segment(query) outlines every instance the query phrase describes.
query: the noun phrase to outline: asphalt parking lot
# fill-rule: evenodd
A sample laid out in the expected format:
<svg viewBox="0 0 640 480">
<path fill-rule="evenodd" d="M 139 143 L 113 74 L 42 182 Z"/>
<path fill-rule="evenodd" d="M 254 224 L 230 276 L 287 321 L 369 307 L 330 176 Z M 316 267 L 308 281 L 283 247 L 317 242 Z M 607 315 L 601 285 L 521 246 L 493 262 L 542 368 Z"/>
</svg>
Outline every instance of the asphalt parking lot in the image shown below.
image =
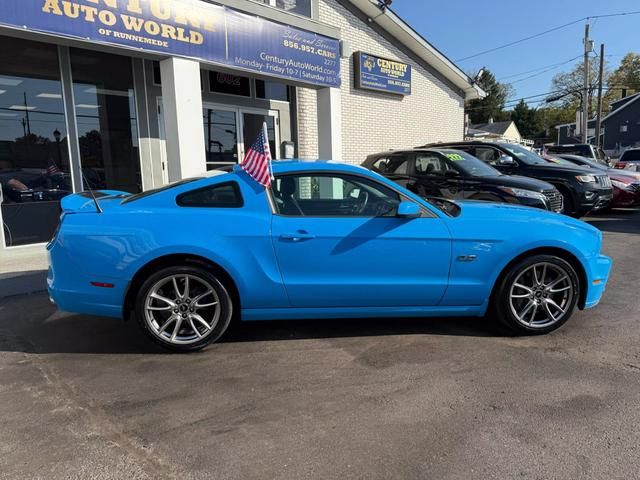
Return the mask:
<svg viewBox="0 0 640 480">
<path fill-rule="evenodd" d="M 595 310 L 578 313 L 563 329 L 545 337 L 505 338 L 477 320 L 452 319 L 269 322 L 241 325 L 225 341 L 197 354 L 177 355 L 162 353 L 149 344 L 131 323 L 58 313 L 43 293 L 0 299 L 0 478 L 57 478 L 374 479 L 588 479 L 637 478 L 640 464 L 640 211 L 628 210 L 588 219 L 605 233 L 605 250 L 616 262 L 603 303 Z"/>
</svg>

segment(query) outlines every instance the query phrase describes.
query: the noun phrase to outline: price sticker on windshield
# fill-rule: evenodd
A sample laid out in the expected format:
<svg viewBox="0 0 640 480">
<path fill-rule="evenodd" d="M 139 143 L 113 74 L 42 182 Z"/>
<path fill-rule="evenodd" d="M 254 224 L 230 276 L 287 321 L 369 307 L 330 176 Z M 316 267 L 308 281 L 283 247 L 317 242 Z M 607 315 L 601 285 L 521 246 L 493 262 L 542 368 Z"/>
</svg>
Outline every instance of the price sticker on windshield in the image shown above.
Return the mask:
<svg viewBox="0 0 640 480">
<path fill-rule="evenodd" d="M 451 160 L 454 161 L 463 161 L 464 159 L 465 158 L 461 155 L 456 153 L 448 153 L 450 154 L 446 154 L 446 157 Z"/>
</svg>

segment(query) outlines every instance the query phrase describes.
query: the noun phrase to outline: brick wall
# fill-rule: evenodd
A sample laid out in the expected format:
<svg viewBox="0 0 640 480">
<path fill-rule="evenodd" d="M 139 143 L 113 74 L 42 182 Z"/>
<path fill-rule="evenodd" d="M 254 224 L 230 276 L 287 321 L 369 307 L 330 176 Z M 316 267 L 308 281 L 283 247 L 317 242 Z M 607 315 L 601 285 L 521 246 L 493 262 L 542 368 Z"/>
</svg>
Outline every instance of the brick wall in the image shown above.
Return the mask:
<svg viewBox="0 0 640 480">
<path fill-rule="evenodd" d="M 360 164 L 368 154 L 395 148 L 413 147 L 429 142 L 462 140 L 464 119 L 464 100 L 459 93 L 415 61 L 340 4 L 337 0 L 319 0 L 320 22 L 340 28 L 342 39 L 350 43 L 352 53 L 358 51 L 393 59 L 412 65 L 412 93 L 406 97 L 354 89 L 353 55 L 341 60 L 342 147 L 343 161 Z M 316 158 L 318 154 L 316 93 L 314 89 L 298 88 L 299 130 L 299 155 L 303 158 Z"/>
</svg>

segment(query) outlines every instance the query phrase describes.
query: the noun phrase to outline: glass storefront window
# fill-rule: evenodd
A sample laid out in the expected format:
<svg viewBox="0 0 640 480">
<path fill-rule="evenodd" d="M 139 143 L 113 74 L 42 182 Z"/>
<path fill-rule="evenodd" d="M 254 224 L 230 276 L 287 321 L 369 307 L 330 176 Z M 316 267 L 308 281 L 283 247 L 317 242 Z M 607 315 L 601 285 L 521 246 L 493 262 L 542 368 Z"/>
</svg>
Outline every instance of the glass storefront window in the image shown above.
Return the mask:
<svg viewBox="0 0 640 480">
<path fill-rule="evenodd" d="M 0 197 L 2 226 L 7 247 L 44 243 L 51 239 L 58 222 L 60 199 L 72 192 L 66 125 L 57 46 L 6 37 L 0 37 Z"/>
<path fill-rule="evenodd" d="M 256 98 L 271 100 L 290 101 L 289 93 L 289 89 L 286 84 L 269 80 L 263 80 L 255 79 L 256 89 Z"/>
<path fill-rule="evenodd" d="M 238 163 L 238 133 L 236 111 L 204 108 L 204 124 L 206 145 L 207 165 L 207 169 L 215 169 L 222 165 L 233 163 Z"/>
<path fill-rule="evenodd" d="M 75 110 L 77 120 L 82 170 L 85 184 L 94 189 L 110 189 L 136 193 L 142 190 L 137 122 L 131 61 L 128 57 L 83 50 L 71 49 L 71 61 Z"/>
</svg>

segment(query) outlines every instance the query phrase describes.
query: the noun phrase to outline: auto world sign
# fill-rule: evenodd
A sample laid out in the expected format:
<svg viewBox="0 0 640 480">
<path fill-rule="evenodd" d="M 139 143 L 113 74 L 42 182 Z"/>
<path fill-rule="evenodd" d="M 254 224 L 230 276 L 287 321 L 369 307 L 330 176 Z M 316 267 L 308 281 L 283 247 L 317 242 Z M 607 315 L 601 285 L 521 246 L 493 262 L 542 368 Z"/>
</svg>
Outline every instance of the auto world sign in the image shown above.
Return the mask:
<svg viewBox="0 0 640 480">
<path fill-rule="evenodd" d="M 340 85 L 340 65 L 338 40 L 238 12 L 225 7 L 194 0 L 0 0 L 0 25 L 104 44 L 114 45 L 169 55 L 193 58 L 206 63 L 212 63 L 311 84 L 336 87 Z"/>
<path fill-rule="evenodd" d="M 361 52 L 355 52 L 354 57 L 355 79 L 355 88 L 405 95 L 411 94 L 411 65 L 406 64 L 401 62 L 376 56 Z"/>
</svg>

